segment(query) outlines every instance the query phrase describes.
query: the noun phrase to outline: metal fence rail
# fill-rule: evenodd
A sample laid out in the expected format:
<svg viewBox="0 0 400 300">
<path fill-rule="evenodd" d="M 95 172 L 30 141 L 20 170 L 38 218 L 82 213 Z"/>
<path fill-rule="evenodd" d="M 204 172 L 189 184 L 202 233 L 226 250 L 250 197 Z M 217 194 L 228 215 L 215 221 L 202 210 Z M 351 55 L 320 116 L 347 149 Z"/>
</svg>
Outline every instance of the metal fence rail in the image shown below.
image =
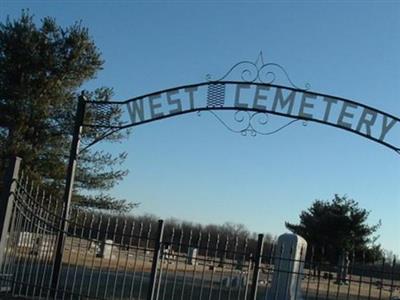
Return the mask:
<svg viewBox="0 0 400 300">
<path fill-rule="evenodd" d="M 52 284 L 57 237 L 61 230 L 62 203 L 42 192 L 23 174 L 14 171 L 9 182 L 9 193 L 5 196 L 7 206 L 1 220 L 3 229 L 0 244 L 0 286 L 2 295 L 24 297 L 30 299 L 130 299 L 172 300 L 201 299 L 211 300 L 233 299 L 237 300 L 334 299 L 362 300 L 367 299 L 395 299 L 400 296 L 400 269 L 395 260 L 368 264 L 353 255 L 350 259 L 345 282 L 337 281 L 339 265 L 315 258 L 313 248 L 309 247 L 307 259 L 304 251 L 298 259 L 289 258 L 278 244 L 269 244 L 263 241 L 263 235 L 257 236 L 259 240 L 199 231 L 187 231 L 180 227 L 172 227 L 161 220 L 157 223 L 136 222 L 134 218 L 86 211 L 75 207 L 71 211 L 67 223 L 66 239 L 62 251 L 62 262 L 58 284 L 54 290 Z M 273 292 L 273 280 L 283 287 L 284 295 Z M 289 284 L 294 285 L 293 292 L 289 292 Z M 288 265 L 301 267 L 288 269 Z M 286 278 L 293 278 L 291 284 Z M 290 249 L 289 254 L 296 250 Z"/>
</svg>

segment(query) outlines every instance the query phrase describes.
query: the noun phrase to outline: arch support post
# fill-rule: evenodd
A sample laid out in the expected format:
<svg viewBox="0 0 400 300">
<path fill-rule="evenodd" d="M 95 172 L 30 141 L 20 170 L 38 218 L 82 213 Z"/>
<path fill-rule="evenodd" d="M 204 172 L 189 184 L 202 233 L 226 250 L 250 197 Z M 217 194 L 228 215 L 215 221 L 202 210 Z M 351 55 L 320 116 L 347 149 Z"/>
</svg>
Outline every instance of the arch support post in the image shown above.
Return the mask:
<svg viewBox="0 0 400 300">
<path fill-rule="evenodd" d="M 74 181 L 79 149 L 79 145 L 85 112 L 85 97 L 83 93 L 78 98 L 78 103 L 73 134 L 67 171 L 65 187 L 63 198 L 63 208 L 59 225 L 57 241 L 51 280 L 51 289 L 54 293 L 57 290 L 59 281 L 62 263 L 62 259 L 66 234 L 68 230 L 68 221 Z"/>
</svg>

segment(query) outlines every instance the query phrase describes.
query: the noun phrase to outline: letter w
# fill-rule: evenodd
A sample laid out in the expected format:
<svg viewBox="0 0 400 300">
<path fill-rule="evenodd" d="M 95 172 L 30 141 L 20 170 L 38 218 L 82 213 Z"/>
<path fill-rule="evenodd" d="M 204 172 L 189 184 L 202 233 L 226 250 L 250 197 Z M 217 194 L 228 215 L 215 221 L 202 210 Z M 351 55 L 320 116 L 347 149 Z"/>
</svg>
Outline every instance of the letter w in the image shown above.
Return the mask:
<svg viewBox="0 0 400 300">
<path fill-rule="evenodd" d="M 138 99 L 140 100 L 133 101 L 129 103 L 127 103 L 128 111 L 129 114 L 132 122 L 132 124 L 136 123 L 137 117 L 139 120 L 139 122 L 144 120 L 144 114 L 143 99 Z"/>
</svg>

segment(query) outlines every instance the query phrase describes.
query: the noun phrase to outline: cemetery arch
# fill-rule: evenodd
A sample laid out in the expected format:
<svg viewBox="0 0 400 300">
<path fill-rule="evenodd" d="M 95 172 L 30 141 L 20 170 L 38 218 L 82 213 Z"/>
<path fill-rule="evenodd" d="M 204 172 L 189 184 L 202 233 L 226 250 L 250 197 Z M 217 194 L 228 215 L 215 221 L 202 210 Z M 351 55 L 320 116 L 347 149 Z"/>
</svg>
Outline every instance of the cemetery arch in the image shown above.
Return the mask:
<svg viewBox="0 0 400 300">
<path fill-rule="evenodd" d="M 104 134 L 90 144 L 86 148 L 91 146 L 111 134 L 119 130 L 185 114 L 204 111 L 235 111 L 235 121 L 243 125 L 242 129 L 234 130 L 216 116 L 228 129 L 235 132 L 252 135 L 261 134 L 273 134 L 299 120 L 314 122 L 335 127 L 358 135 L 380 144 L 400 154 L 400 118 L 359 102 L 331 95 L 311 91 L 308 84 L 301 88 L 294 84 L 286 71 L 281 65 L 274 63 L 264 63 L 261 52 L 256 62 L 244 61 L 237 63 L 223 76 L 217 79 L 207 76 L 207 81 L 199 83 L 179 86 L 158 91 L 123 101 L 92 102 L 86 100 L 83 93 L 79 98 L 67 173 L 66 184 L 63 201 L 64 205 L 61 228 L 58 238 L 54 267 L 54 273 L 52 286 L 56 288 L 62 260 L 62 251 L 64 242 L 75 172 L 78 157 L 79 139 L 83 126 L 107 129 Z M 121 109 L 126 111 L 127 119 L 120 124 L 98 123 L 84 123 L 85 110 L 90 110 L 95 114 L 97 110 L 112 113 L 113 109 Z M 266 125 L 269 115 L 276 115 L 293 119 L 284 125 L 269 132 L 261 132 L 256 125 Z M 289 85 L 279 85 L 275 83 L 280 73 Z M 240 76 L 240 80 L 228 80 L 236 71 Z"/>
</svg>

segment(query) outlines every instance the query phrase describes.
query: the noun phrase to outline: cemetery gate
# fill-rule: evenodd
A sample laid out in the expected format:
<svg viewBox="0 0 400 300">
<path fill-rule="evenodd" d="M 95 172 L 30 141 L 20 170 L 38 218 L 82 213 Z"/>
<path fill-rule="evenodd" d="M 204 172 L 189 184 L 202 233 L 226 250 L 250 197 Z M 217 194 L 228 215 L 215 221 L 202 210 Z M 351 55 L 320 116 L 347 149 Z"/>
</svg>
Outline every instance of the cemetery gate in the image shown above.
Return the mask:
<svg viewBox="0 0 400 300">
<path fill-rule="evenodd" d="M 262 57 L 255 63 L 246 61 L 236 64 L 220 79 L 215 80 L 211 77 L 205 82 L 177 87 L 134 98 L 123 102 L 90 102 L 80 95 L 63 199 L 55 199 L 48 195 L 20 169 L 21 160 L 15 157 L 4 180 L 5 188 L 0 205 L 0 292 L 6 295 L 43 299 L 209 299 L 392 299 L 399 294 L 400 285 L 399 270 L 395 260 L 367 266 L 353 256 L 350 268 L 348 285 L 336 284 L 331 275 L 337 266 L 315 260 L 314 252 L 321 250 L 294 243 L 265 244 L 263 235 L 258 235 L 258 240 L 241 239 L 202 232 L 185 232 L 180 228 L 170 228 L 161 221 L 144 223 L 133 219 L 90 212 L 70 205 L 75 169 L 79 153 L 79 139 L 83 126 L 101 128 L 103 134 L 91 144 L 119 130 L 188 113 L 209 112 L 229 130 L 244 135 L 272 135 L 299 121 L 321 123 L 351 132 L 380 144 L 400 154 L 400 118 L 354 101 L 310 91 L 308 85 L 303 89 L 296 86 L 282 67 L 273 63 L 263 64 Z M 84 113 L 90 112 L 96 121 L 96 111 L 113 113 L 126 108 L 126 120 L 115 125 L 103 119 L 89 124 Z M 267 131 L 263 130 L 272 114 L 291 119 L 277 128 Z M 234 111 L 233 127 L 219 115 L 218 111 Z M 278 70 L 285 76 L 291 86 L 275 85 Z M 227 80 L 238 69 L 241 81 Z"/>
</svg>

